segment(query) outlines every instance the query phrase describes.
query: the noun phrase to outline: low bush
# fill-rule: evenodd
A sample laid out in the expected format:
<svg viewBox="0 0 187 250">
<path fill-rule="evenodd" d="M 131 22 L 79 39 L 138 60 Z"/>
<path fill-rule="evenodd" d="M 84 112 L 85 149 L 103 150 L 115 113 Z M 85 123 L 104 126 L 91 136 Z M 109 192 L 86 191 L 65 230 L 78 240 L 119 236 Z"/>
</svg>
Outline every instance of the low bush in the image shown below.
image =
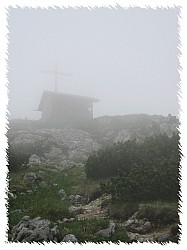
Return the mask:
<svg viewBox="0 0 187 250">
<path fill-rule="evenodd" d="M 156 226 L 173 224 L 174 223 L 179 223 L 179 220 L 177 203 L 168 203 L 157 202 L 153 203 L 150 203 L 141 205 L 137 215 L 137 218 L 140 219 L 146 218 Z"/>
<path fill-rule="evenodd" d="M 109 217 L 115 220 L 121 221 L 125 221 L 126 220 L 134 214 L 138 209 L 139 205 L 136 203 L 114 203 L 116 204 L 111 203 L 108 210 L 109 212 Z"/>
</svg>

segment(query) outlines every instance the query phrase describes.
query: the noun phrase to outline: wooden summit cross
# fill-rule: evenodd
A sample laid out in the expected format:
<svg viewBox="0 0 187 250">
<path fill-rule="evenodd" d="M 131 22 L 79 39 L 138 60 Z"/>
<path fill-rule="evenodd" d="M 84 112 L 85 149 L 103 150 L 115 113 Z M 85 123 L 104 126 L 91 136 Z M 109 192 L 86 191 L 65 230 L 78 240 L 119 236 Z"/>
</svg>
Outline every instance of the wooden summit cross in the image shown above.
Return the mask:
<svg viewBox="0 0 187 250">
<path fill-rule="evenodd" d="M 45 73 L 53 74 L 54 76 L 54 91 L 57 92 L 58 92 L 58 78 L 60 75 L 65 76 L 72 76 L 72 74 L 68 73 L 63 73 L 59 71 L 58 72 L 58 67 L 57 63 L 55 63 L 55 67 L 54 70 L 40 70 L 40 72 Z"/>
</svg>

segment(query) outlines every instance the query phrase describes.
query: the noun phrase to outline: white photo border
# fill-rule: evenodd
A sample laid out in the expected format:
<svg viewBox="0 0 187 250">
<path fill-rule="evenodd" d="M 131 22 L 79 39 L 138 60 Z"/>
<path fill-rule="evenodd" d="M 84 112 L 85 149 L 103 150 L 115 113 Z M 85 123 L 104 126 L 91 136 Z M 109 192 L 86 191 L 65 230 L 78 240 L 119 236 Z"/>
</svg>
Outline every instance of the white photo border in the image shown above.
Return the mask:
<svg viewBox="0 0 187 250">
<path fill-rule="evenodd" d="M 159 0 L 155 1 L 151 0 L 115 0 L 64 0 L 1 0 L 0 3 L 0 78 L 0 155 L 0 165 L 2 169 L 1 174 L 0 203 L 1 225 L 0 242 L 3 249 L 15 247 L 23 248 L 26 247 L 35 249 L 44 247 L 49 249 L 54 248 L 60 248 L 64 247 L 67 249 L 72 248 L 77 248 L 81 249 L 89 246 L 89 248 L 100 248 L 107 247 L 119 249 L 126 247 L 136 249 L 144 248 L 151 249 L 156 249 L 165 248 L 169 249 L 173 248 L 184 249 L 187 245 L 186 235 L 187 235 L 186 213 L 187 209 L 187 200 L 185 194 L 185 190 L 187 179 L 187 172 L 186 168 L 187 162 L 186 155 L 187 149 L 186 130 L 187 126 L 186 113 L 187 87 L 187 39 L 186 35 L 187 15 L 187 2 L 184 0 Z M 118 5 L 126 9 L 130 7 L 151 8 L 155 9 L 160 8 L 171 8 L 180 7 L 179 26 L 180 46 L 179 44 L 180 55 L 178 55 L 180 63 L 180 67 L 179 71 L 181 80 L 178 94 L 180 107 L 179 116 L 180 125 L 179 129 L 181 137 L 180 141 L 181 147 L 181 151 L 183 155 L 181 162 L 181 198 L 180 219 L 182 224 L 181 227 L 181 235 L 179 244 L 169 243 L 163 246 L 156 243 L 137 243 L 129 244 L 121 243 L 117 245 L 113 243 L 109 244 L 101 244 L 87 243 L 82 245 L 70 243 L 64 245 L 51 243 L 47 244 L 11 243 L 7 242 L 7 232 L 8 228 L 7 211 L 7 195 L 6 193 L 8 188 L 7 175 L 7 164 L 6 151 L 8 144 L 6 134 L 8 127 L 7 111 L 8 103 L 8 81 L 7 77 L 8 69 L 8 27 L 7 20 L 9 7 L 18 8 L 16 7 L 27 8 L 39 8 L 48 9 L 49 7 L 54 8 L 66 8 L 71 7 L 75 8 L 84 7 L 88 8 L 94 11 L 95 6 L 96 7 L 116 8 Z"/>
</svg>

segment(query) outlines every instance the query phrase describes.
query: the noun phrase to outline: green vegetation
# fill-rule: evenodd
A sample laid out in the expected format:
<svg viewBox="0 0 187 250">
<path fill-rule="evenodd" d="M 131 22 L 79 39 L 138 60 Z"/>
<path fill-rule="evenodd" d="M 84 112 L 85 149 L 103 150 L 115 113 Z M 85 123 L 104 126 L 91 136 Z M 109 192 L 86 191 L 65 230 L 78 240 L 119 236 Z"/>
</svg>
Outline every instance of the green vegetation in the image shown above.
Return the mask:
<svg viewBox="0 0 187 250">
<path fill-rule="evenodd" d="M 179 222 L 179 217 L 177 212 L 178 208 L 177 204 L 176 203 L 158 202 L 151 202 L 153 203 L 148 203 L 140 205 L 140 208 L 138 212 L 137 217 L 139 219 L 147 218 L 155 227 L 172 224 L 175 223 Z"/>
<path fill-rule="evenodd" d="M 26 215 L 32 218 L 40 217 L 43 219 L 47 219 L 54 223 L 56 222 L 63 238 L 68 233 L 74 233 L 80 242 L 90 241 L 95 242 L 106 240 L 95 234 L 98 230 L 108 226 L 110 220 L 104 219 L 93 219 L 68 222 L 60 224 L 58 221 L 64 218 L 70 218 L 75 217 L 75 214 L 68 209 L 72 204 L 68 199 L 64 200 L 61 200 L 58 194 L 59 190 L 63 188 L 68 196 L 73 194 L 74 195 L 79 194 L 94 200 L 95 195 L 100 189 L 100 181 L 87 181 L 84 168 L 75 168 L 66 172 L 56 172 L 54 166 L 41 165 L 34 165 L 29 168 L 21 169 L 9 173 L 9 190 L 14 193 L 18 198 L 14 199 L 10 196 L 8 209 L 9 215 L 9 239 L 11 236 L 11 229 Z M 29 172 L 36 173 L 39 181 L 33 184 L 23 182 L 23 177 Z M 123 235 L 121 229 L 119 228 L 118 232 L 112 239 L 117 242 L 119 240 L 127 241 L 127 237 L 123 229 Z M 42 181 L 45 181 L 49 186 L 49 188 L 43 188 L 37 184 Z M 34 190 L 31 193 L 27 193 L 27 190 Z M 83 201 L 83 204 L 88 201 Z"/>
<path fill-rule="evenodd" d="M 113 201 L 109 203 L 109 205 L 108 210 L 110 218 L 121 222 L 124 221 L 128 220 L 139 208 L 139 204 L 134 202 L 134 203 L 125 202 L 121 201 Z"/>
<path fill-rule="evenodd" d="M 11 229 L 26 215 L 32 218 L 40 217 L 49 220 L 53 223 L 57 224 L 62 238 L 68 234 L 74 234 L 79 242 L 91 241 L 92 242 L 103 242 L 107 239 L 95 234 L 101 229 L 107 228 L 111 219 L 116 222 L 116 232 L 110 237 L 110 241 L 118 243 L 118 241 L 126 242 L 130 242 L 123 225 L 122 224 L 132 216 L 137 211 L 137 219 L 146 219 L 152 223 L 153 229 L 168 228 L 176 241 L 176 236 L 179 231 L 178 203 L 179 181 L 179 165 L 180 161 L 179 142 L 179 137 L 176 133 L 170 138 L 162 134 L 156 136 L 147 138 L 142 144 L 135 140 L 131 140 L 102 149 L 91 155 L 86 162 L 85 167 L 77 167 L 63 171 L 57 171 L 54 164 L 38 164 L 21 167 L 22 164 L 27 164 L 30 155 L 36 153 L 41 157 L 48 149 L 49 145 L 36 144 L 32 146 L 9 149 L 9 191 L 18 197 L 15 199 L 10 196 L 8 208 L 9 216 L 9 238 L 11 238 Z M 72 204 L 69 199 L 61 200 L 58 193 L 60 189 L 64 189 L 67 195 L 74 195 L 78 194 L 87 198 L 80 203 L 84 205 L 91 201 L 96 199 L 104 193 L 111 194 L 112 199 L 102 201 L 101 209 L 106 208 L 108 212 L 108 218 L 93 218 L 82 220 L 75 219 L 74 221 L 61 223 L 65 217 L 69 219 L 77 215 L 68 209 Z M 33 183 L 27 183 L 22 180 L 27 172 L 37 173 L 37 181 Z M 47 182 L 48 187 L 41 187 L 39 184 L 43 181 Z"/>
<path fill-rule="evenodd" d="M 122 223 L 128 219 L 138 210 L 137 218 L 141 219 L 146 217 L 153 225 L 156 229 L 171 225 L 171 233 L 175 236 L 178 231 L 178 224 L 179 220 L 177 210 L 177 202 L 147 202 L 139 205 L 139 202 L 126 202 L 123 200 L 104 200 L 101 206 L 103 208 L 107 207 L 108 211 L 108 218 L 104 219 L 100 218 L 92 218 L 83 220 L 79 220 L 63 223 L 58 222 L 64 218 L 70 218 L 75 217 L 75 213 L 70 213 L 68 209 L 72 204 L 69 200 L 59 200 L 58 192 L 62 187 L 68 196 L 72 194 L 79 194 L 90 198 L 90 200 L 97 198 L 97 193 L 100 192 L 100 181 L 87 179 L 84 168 L 75 168 L 66 172 L 55 172 L 55 168 L 52 166 L 40 165 L 34 165 L 28 169 L 24 169 L 10 173 L 10 191 L 14 193 L 17 197 L 16 200 L 10 197 L 9 202 L 9 238 L 11 238 L 11 229 L 26 215 L 30 216 L 30 218 L 35 218 L 39 216 L 43 219 L 47 219 L 58 225 L 62 239 L 66 234 L 73 233 L 80 242 L 97 242 L 110 241 L 118 243 L 119 241 L 126 242 L 130 242 Z M 23 183 L 23 176 L 30 171 L 36 173 L 40 182 L 44 180 L 49 186 L 49 188 L 43 188 L 36 184 Z M 116 222 L 116 233 L 107 239 L 96 234 L 100 229 L 107 228 L 109 223 L 109 218 Z M 33 190 L 33 193 L 27 194 L 27 190 Z M 15 211 L 19 209 L 21 211 Z"/>
<path fill-rule="evenodd" d="M 8 164 L 9 170 L 14 171 L 16 171 L 21 168 L 22 164 L 28 164 L 30 156 L 34 154 L 36 154 L 41 157 L 43 157 L 46 152 L 50 151 L 50 149 L 52 146 L 56 146 L 56 144 L 55 142 L 51 142 L 49 146 L 49 144 L 45 144 L 44 141 L 40 140 L 42 141 L 37 141 L 33 143 L 29 143 L 14 145 L 9 145 L 9 149 L 7 150 L 8 156 Z M 68 150 L 66 146 L 62 145 L 61 144 L 61 149 L 64 154 L 67 155 L 68 155 Z"/>
<path fill-rule="evenodd" d="M 179 189 L 179 167 L 180 157 L 178 145 L 179 141 L 178 135 L 174 134 L 170 139 L 165 135 L 158 135 L 154 137 L 147 138 L 144 142 L 140 144 L 136 140 L 123 143 L 115 144 L 114 146 L 99 150 L 98 152 L 88 158 L 86 165 L 86 173 L 88 178 L 98 179 L 106 177 L 111 177 L 107 184 L 101 184 L 102 189 L 106 192 L 111 193 L 114 199 L 121 199 L 129 202 L 167 200 L 177 201 Z"/>
<path fill-rule="evenodd" d="M 128 237 L 124 229 L 125 228 L 120 227 L 120 224 L 116 229 L 116 233 L 110 237 L 110 239 L 97 235 L 98 231 L 104 228 L 107 228 L 109 224 L 109 220 L 105 219 L 102 219 L 93 218 L 89 219 L 77 221 L 74 221 L 70 223 L 62 224 L 58 225 L 64 237 L 67 234 L 71 233 L 75 234 L 80 243 L 89 242 L 108 242 L 113 241 L 111 242 L 117 243 L 120 241 L 128 243 L 129 241 Z"/>
</svg>

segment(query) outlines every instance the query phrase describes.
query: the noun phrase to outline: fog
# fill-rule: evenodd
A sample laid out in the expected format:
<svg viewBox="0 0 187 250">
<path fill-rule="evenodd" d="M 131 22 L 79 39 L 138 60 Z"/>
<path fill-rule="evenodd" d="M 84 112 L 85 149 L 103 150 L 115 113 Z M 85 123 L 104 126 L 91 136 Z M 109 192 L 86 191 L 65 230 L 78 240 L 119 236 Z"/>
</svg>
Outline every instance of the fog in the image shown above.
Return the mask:
<svg viewBox="0 0 187 250">
<path fill-rule="evenodd" d="M 54 74 L 42 72 L 46 70 L 55 71 L 55 64 L 61 73 L 68 75 L 58 75 L 58 91 L 63 93 L 94 97 L 101 101 L 94 104 L 94 117 L 106 115 L 122 115 L 134 113 L 159 114 L 164 115 L 177 115 L 179 107 L 177 98 L 178 84 L 180 80 L 178 70 L 179 64 L 177 47 L 179 43 L 177 24 L 179 9 L 156 9 L 158 10 L 136 8 L 124 9 L 120 7 L 116 9 L 98 8 L 91 10 L 84 8 L 52 9 L 45 10 L 24 8 L 10 8 L 8 21 L 9 29 L 9 72 L 8 76 L 9 84 L 9 105 L 10 119 L 21 118 L 38 119 L 42 116 L 37 110 L 44 90 L 54 91 L 55 85 L 55 78 Z"/>
</svg>

